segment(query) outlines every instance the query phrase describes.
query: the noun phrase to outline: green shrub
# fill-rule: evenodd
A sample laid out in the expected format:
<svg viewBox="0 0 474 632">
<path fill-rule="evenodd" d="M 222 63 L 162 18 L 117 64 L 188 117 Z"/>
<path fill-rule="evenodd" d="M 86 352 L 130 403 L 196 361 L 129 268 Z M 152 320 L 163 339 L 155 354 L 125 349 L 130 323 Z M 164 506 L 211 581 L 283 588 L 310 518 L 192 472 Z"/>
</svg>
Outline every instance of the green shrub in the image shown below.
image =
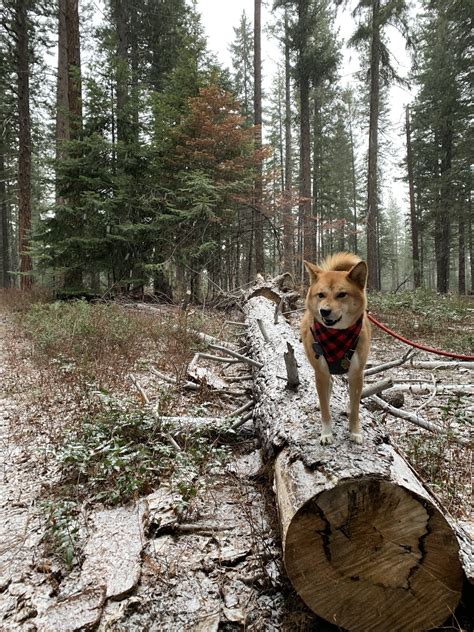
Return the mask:
<svg viewBox="0 0 474 632">
<path fill-rule="evenodd" d="M 195 435 L 188 438 L 180 451 L 168 439 L 169 429 L 149 411 L 141 409 L 126 410 L 113 404 L 94 417 L 86 417 L 77 429 L 69 432 L 55 455 L 62 469 L 62 484 L 67 496 L 74 487 L 74 495 L 111 505 L 125 502 L 151 492 L 165 477 L 180 492 L 185 504 L 195 495 L 200 477 L 208 468 L 220 463 L 226 458 L 226 451 L 203 436 Z"/>
</svg>

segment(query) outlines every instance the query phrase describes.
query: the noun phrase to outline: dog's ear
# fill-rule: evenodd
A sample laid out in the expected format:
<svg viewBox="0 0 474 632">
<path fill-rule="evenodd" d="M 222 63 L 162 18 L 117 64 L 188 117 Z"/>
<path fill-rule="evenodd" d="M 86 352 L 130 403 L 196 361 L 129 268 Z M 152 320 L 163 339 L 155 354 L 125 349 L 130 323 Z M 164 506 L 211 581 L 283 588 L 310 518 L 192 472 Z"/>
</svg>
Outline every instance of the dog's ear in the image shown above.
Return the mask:
<svg viewBox="0 0 474 632">
<path fill-rule="evenodd" d="M 323 271 L 316 265 L 304 260 L 304 264 L 310 278 L 310 283 L 316 282 L 320 273 Z"/>
<path fill-rule="evenodd" d="M 353 281 L 356 285 L 362 289 L 364 289 L 366 284 L 367 279 L 368 271 L 367 265 L 365 261 L 361 261 L 354 266 L 352 268 L 348 273 L 348 278 Z"/>
</svg>

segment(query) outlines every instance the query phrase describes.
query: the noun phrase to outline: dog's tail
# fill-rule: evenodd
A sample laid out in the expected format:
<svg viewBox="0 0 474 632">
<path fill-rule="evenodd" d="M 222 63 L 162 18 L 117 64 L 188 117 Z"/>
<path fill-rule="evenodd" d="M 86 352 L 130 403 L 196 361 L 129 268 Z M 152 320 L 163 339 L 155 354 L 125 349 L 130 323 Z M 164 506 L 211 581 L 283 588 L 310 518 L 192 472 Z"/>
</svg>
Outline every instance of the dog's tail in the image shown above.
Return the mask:
<svg viewBox="0 0 474 632">
<path fill-rule="evenodd" d="M 340 252 L 330 255 L 322 262 L 320 266 L 322 270 L 327 271 L 349 271 L 354 266 L 361 261 L 360 257 L 352 253 L 348 252 Z"/>
</svg>

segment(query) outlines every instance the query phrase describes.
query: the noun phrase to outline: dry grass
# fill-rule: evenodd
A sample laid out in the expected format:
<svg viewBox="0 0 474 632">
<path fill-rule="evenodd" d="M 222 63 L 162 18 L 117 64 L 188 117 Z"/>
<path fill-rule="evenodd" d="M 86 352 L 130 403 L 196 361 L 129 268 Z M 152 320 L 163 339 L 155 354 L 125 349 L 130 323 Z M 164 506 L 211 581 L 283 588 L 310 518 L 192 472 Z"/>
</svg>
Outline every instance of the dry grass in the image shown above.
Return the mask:
<svg viewBox="0 0 474 632">
<path fill-rule="evenodd" d="M 185 377 L 188 364 L 201 345 L 190 333 L 191 327 L 215 335 L 222 320 L 219 315 L 208 312 L 188 313 L 171 306 L 151 311 L 142 311 L 111 303 L 90 304 L 84 301 L 46 302 L 46 296 L 28 295 L 14 291 L 6 291 L 1 294 L 0 308 L 11 314 L 7 347 L 9 371 L 3 387 L 15 395 L 18 405 L 15 429 L 17 439 L 43 435 L 46 440 L 58 443 L 68 428 L 76 428 L 86 416 L 89 418 L 100 413 L 99 393 L 122 399 L 134 400 L 139 405 L 138 393 L 128 377 L 130 373 L 138 374 L 145 384 L 149 383 L 149 393 L 152 400 L 159 404 L 161 413 L 167 415 L 179 414 L 184 405 L 180 384 Z M 149 372 L 150 364 L 178 379 L 177 387 L 158 385 Z M 204 387 L 191 397 L 186 396 L 186 407 L 197 406 L 216 397 Z"/>
<path fill-rule="evenodd" d="M 418 290 L 395 293 L 370 293 L 369 298 L 369 309 L 375 313 L 383 323 L 405 337 L 415 341 L 422 341 L 426 344 L 439 347 L 446 350 L 464 354 L 474 354 L 474 313 L 468 309 L 472 306 L 472 301 L 467 297 L 452 295 L 442 295 L 426 290 Z"/>
</svg>

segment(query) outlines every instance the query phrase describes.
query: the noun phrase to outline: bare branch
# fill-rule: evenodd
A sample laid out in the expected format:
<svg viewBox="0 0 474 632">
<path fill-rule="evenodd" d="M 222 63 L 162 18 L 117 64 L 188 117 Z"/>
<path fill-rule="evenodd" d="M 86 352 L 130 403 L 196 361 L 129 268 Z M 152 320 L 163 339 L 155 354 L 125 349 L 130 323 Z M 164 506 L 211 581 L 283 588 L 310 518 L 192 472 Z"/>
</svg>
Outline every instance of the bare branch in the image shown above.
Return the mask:
<svg viewBox="0 0 474 632">
<path fill-rule="evenodd" d="M 219 345 L 209 344 L 210 348 L 221 351 L 223 353 L 236 358 L 242 362 L 244 362 L 256 367 L 256 368 L 261 369 L 263 366 L 263 364 L 257 361 L 242 355 L 236 352 L 226 348 Z"/>
<path fill-rule="evenodd" d="M 417 352 L 411 349 L 409 349 L 401 358 L 386 363 L 374 366 L 364 371 L 364 376 L 373 375 L 377 373 L 385 371 L 387 369 L 402 365 L 413 357 Z"/>
<path fill-rule="evenodd" d="M 390 377 L 370 385 L 363 389 L 361 396 L 361 399 L 367 398 L 377 394 L 383 391 L 393 387 L 393 383 Z"/>
<path fill-rule="evenodd" d="M 371 400 L 375 402 L 380 408 L 394 416 L 405 420 L 431 432 L 438 434 L 442 431 L 441 427 L 433 424 L 417 416 L 416 414 L 395 408 L 376 395 L 372 395 Z"/>
</svg>

